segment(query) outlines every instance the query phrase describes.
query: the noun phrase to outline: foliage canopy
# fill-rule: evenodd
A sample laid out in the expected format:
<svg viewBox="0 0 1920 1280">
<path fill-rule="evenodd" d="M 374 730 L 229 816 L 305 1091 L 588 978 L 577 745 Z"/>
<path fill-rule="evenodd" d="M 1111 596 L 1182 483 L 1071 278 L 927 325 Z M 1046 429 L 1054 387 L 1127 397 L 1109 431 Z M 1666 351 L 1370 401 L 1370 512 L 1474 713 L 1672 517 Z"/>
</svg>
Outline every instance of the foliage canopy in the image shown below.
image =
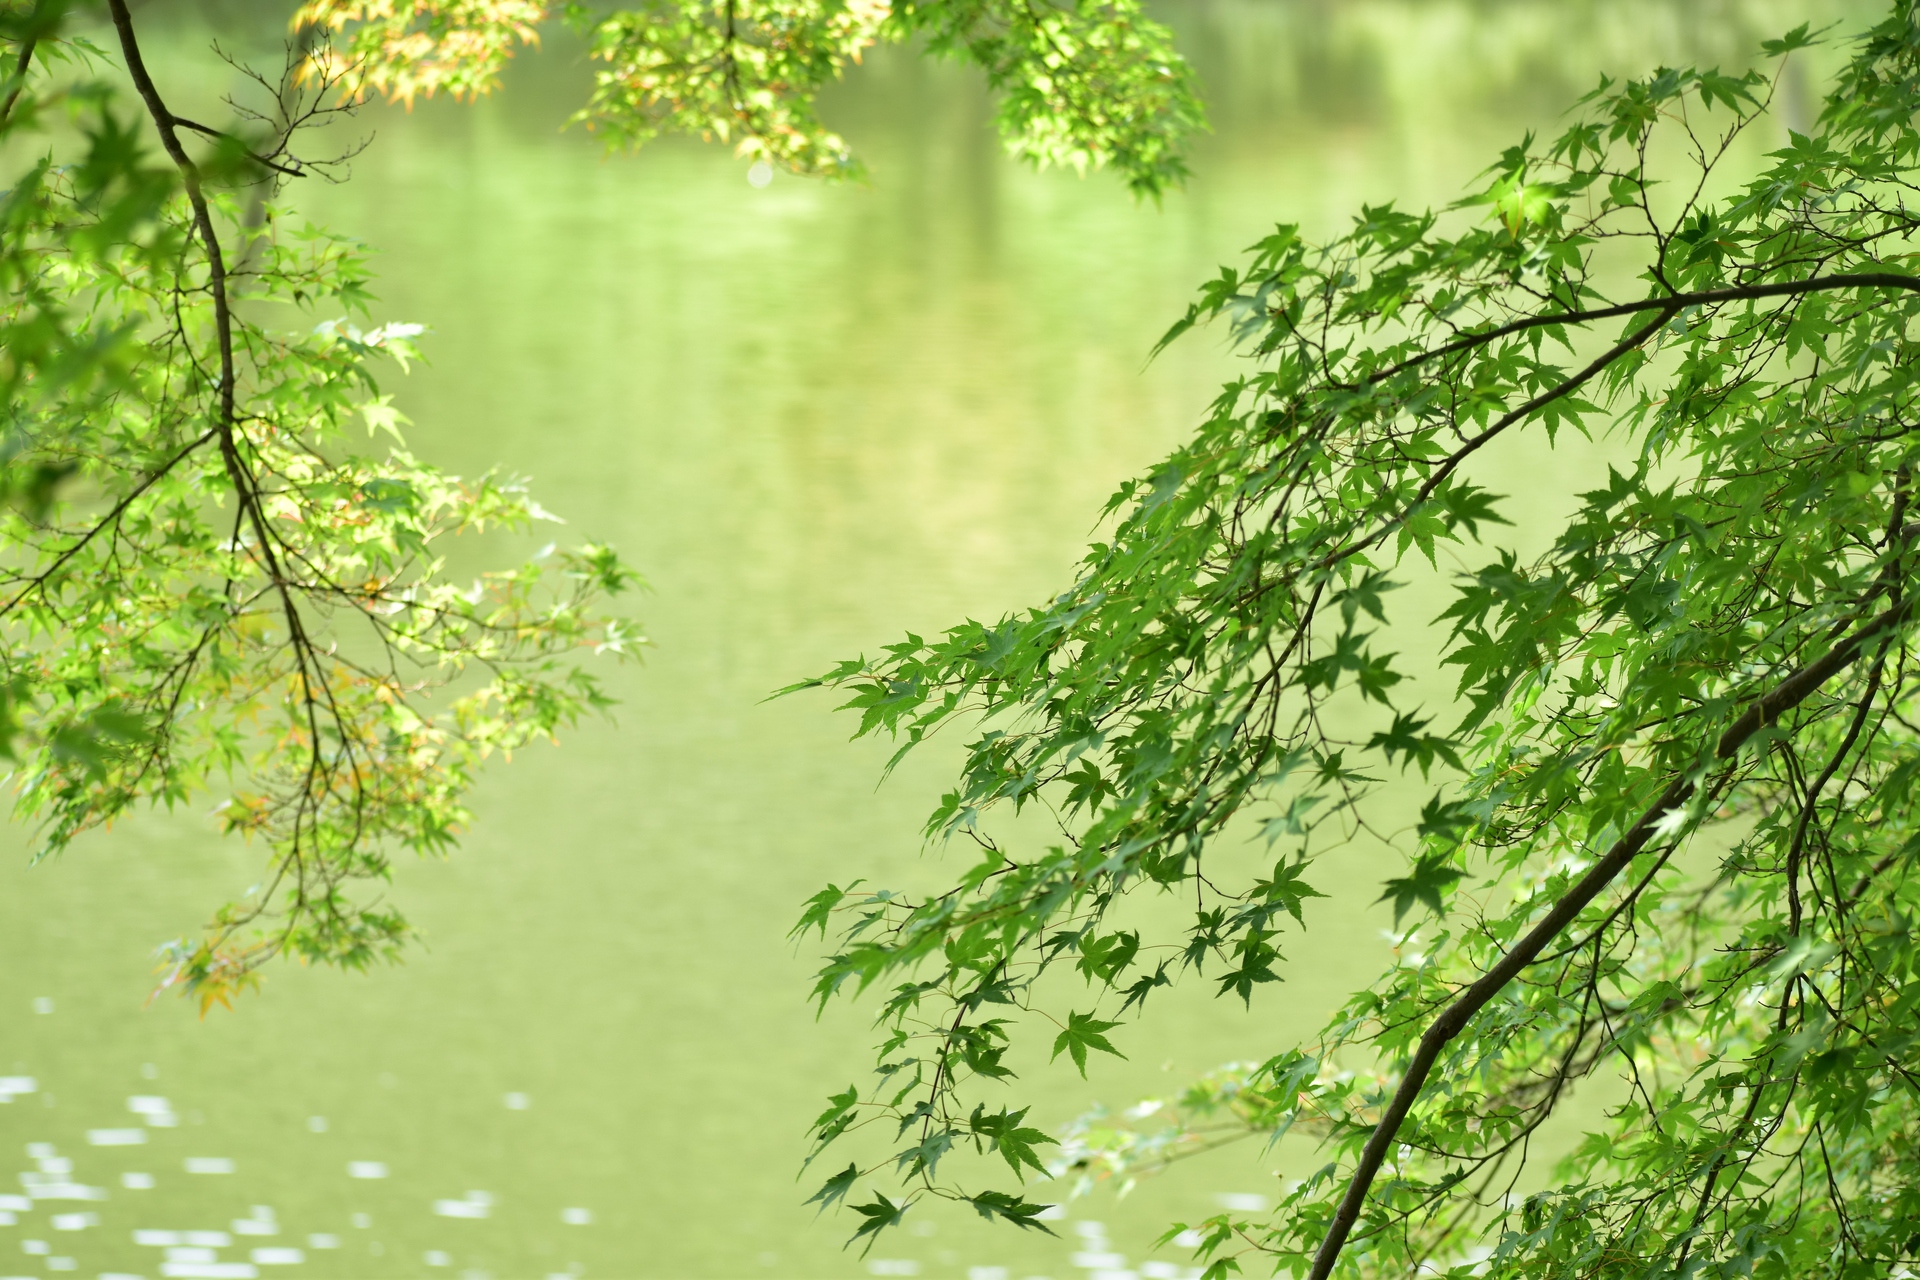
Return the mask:
<svg viewBox="0 0 1920 1280">
<path fill-rule="evenodd" d="M 574 117 L 618 145 L 637 145 L 672 130 L 733 142 L 740 154 L 808 174 L 844 178 L 860 171 L 845 141 L 818 121 L 813 98 L 876 42 L 923 39 L 929 51 L 979 65 L 1000 95 L 999 120 L 1011 151 L 1037 163 L 1085 169 L 1112 164 L 1137 194 L 1156 196 L 1185 177 L 1182 140 L 1205 123 L 1192 78 L 1165 28 L 1143 16 L 1141 0 L 896 0 L 659 0 L 631 9 L 570 0 L 307 0 L 297 20 L 336 30 L 354 27 L 346 43 L 350 87 L 407 100 L 443 90 L 465 98 L 491 91 L 514 47 L 534 42 L 539 22 L 555 13 L 586 36 L 598 67 L 588 104 Z"/>
<path fill-rule="evenodd" d="M 1409 924 L 1388 970 L 1343 1006 L 1316 1039 L 1203 1080 L 1151 1121 L 1084 1123 L 1049 1168 L 1058 1176 L 1126 1176 L 1237 1137 L 1299 1134 L 1320 1150 L 1271 1216 L 1227 1214 L 1197 1225 L 1211 1280 L 1258 1265 L 1297 1275 L 1878 1277 L 1920 1264 L 1920 895 L 1913 613 L 1920 399 L 1919 10 L 1906 0 L 1855 44 L 1815 124 L 1742 172 L 1743 138 L 1767 138 L 1783 60 L 1816 40 L 1804 27 L 1765 47 L 1767 71 L 1668 70 L 1595 90 L 1559 136 L 1512 147 L 1465 200 L 1440 215 L 1368 207 L 1338 239 L 1316 246 L 1285 225 L 1209 284 L 1167 340 L 1207 320 L 1229 321 L 1249 360 L 1187 444 L 1111 500 L 1112 530 L 1058 597 L 1026 613 L 902 642 L 817 679 L 907 751 L 947 725 L 967 726 L 964 767 L 926 829 L 978 848 L 974 865 L 937 895 L 826 888 L 798 925 L 837 938 L 815 994 L 884 991 L 877 1080 L 836 1096 L 815 1127 L 817 1149 L 871 1141 L 815 1198 L 854 1204 L 868 1242 L 930 1195 L 1027 1227 L 1041 1224 L 1017 1179 L 1049 1144 L 1001 1094 L 1024 1036 L 1084 1071 L 1090 1055 L 1126 1052 L 1125 1021 L 1164 987 L 1196 980 L 1250 1006 L 1284 976 L 1283 952 L 1351 851 L 1417 791 L 1385 898 Z M 1505 542 L 1485 463 L 1521 436 L 1564 445 L 1570 432 L 1599 441 L 1613 465 L 1569 475 L 1568 513 L 1524 556 Z M 1577 1091 L 1605 1081 L 1619 1098 L 1549 1176 L 1528 1167 L 1532 1140 Z M 1181 926 L 1132 908 L 1162 894 L 1191 905 Z M 997 824 L 1002 810 L 1025 811 L 1049 833 Z"/>
</svg>

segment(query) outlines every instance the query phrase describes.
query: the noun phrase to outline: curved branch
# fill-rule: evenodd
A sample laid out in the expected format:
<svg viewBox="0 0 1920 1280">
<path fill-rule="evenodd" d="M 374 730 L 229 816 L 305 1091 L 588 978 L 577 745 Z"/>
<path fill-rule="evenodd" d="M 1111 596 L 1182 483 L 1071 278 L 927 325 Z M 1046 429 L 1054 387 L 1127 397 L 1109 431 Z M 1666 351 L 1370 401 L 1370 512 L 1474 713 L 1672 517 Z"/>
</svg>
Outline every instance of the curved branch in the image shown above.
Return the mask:
<svg viewBox="0 0 1920 1280">
<path fill-rule="evenodd" d="M 182 176 L 184 189 L 192 212 L 194 231 L 206 254 L 209 273 L 207 290 L 213 311 L 219 368 L 217 407 L 213 428 L 227 475 L 234 488 L 238 512 L 254 530 L 263 570 L 282 607 L 307 726 L 309 749 L 303 794 L 296 811 L 292 859 L 299 860 L 299 817 L 313 806 L 313 786 L 327 769 L 321 755 L 320 702 L 324 697 L 337 723 L 339 712 L 294 597 L 294 585 L 274 548 L 276 541 L 260 503 L 259 487 L 240 452 L 236 398 L 237 367 L 225 255 L 204 193 L 201 171 L 185 150 L 178 133 L 179 120 L 167 107 L 145 65 L 125 0 L 109 0 L 109 8 L 129 74 L 158 132 L 165 151 Z"/>
<path fill-rule="evenodd" d="M 1689 801 L 1696 783 L 1684 775 L 1672 779 L 1661 795 L 1517 945 L 1443 1011 L 1423 1035 L 1388 1106 L 1366 1144 L 1346 1192 L 1314 1258 L 1308 1280 L 1328 1280 L 1387 1153 L 1442 1052 L 1475 1015 L 1523 971 L 1629 865 L 1655 835 L 1664 815 Z M 1722 734 L 1714 753 L 1717 760 L 1732 760 L 1745 742 L 1817 691 L 1825 682 L 1857 661 L 1871 643 L 1903 626 L 1912 616 L 1912 602 L 1904 600 L 1855 630 L 1820 659 L 1799 669 L 1754 703 Z"/>
<path fill-rule="evenodd" d="M 1843 273 L 1797 281 L 1786 281 L 1665 295 L 1596 309 L 1524 317 L 1490 329 L 1468 334 L 1454 341 L 1412 357 L 1366 378 L 1368 386 L 1427 362 L 1519 332 L 1557 325 L 1587 323 L 1668 308 L 1678 309 L 1715 303 L 1800 295 L 1835 289 L 1884 287 L 1920 292 L 1920 278 L 1889 272 Z"/>
<path fill-rule="evenodd" d="M 1657 315 L 1590 363 L 1585 369 L 1508 412 L 1454 451 L 1433 471 L 1401 513 L 1358 542 L 1326 556 L 1315 567 L 1323 570 L 1361 553 L 1375 545 L 1432 496 L 1442 483 L 1472 454 L 1514 425 L 1547 405 L 1570 394 L 1600 374 L 1627 353 L 1641 346 L 1664 326 L 1685 305 L 1672 299 L 1661 300 Z M 1476 340 L 1490 341 L 1497 333 Z"/>
<path fill-rule="evenodd" d="M 1733 301 L 1796 296 L 1848 288 L 1896 288 L 1920 293 L 1920 277 L 1879 272 L 1843 274 L 1803 280 L 1673 294 L 1600 309 L 1527 317 L 1478 333 L 1470 334 L 1409 359 L 1365 379 L 1369 386 L 1430 360 L 1486 344 L 1517 332 L 1556 325 L 1587 323 L 1653 311 L 1658 313 L 1650 322 L 1634 330 L 1581 371 L 1502 416 L 1441 461 L 1404 509 L 1358 542 L 1327 554 L 1314 564 L 1314 569 L 1325 570 L 1373 547 L 1407 519 L 1472 454 L 1513 426 L 1591 381 L 1626 354 L 1644 344 L 1678 313 L 1690 307 Z"/>
</svg>

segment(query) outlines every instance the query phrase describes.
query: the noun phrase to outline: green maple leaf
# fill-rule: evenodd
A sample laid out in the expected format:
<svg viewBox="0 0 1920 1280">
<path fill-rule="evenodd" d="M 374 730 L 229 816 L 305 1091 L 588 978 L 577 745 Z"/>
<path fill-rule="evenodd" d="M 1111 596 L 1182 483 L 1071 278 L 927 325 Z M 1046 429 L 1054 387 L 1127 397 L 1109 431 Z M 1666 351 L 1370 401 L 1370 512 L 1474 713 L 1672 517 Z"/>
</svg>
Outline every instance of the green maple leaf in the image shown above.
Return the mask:
<svg viewBox="0 0 1920 1280">
<path fill-rule="evenodd" d="M 851 1205 L 852 1210 L 865 1219 L 848 1242 L 848 1246 L 864 1237 L 868 1238 L 861 1256 L 868 1252 L 881 1231 L 898 1224 L 913 1202 L 909 1199 L 896 1203 L 889 1200 L 884 1194 L 876 1192 L 874 1201 L 865 1205 Z"/>
<path fill-rule="evenodd" d="M 922 1177 L 931 1178 L 936 1175 L 939 1161 L 952 1146 L 953 1136 L 951 1130 L 940 1130 L 930 1134 L 919 1143 L 900 1151 L 895 1158 L 896 1171 L 904 1167 L 907 1178 Z"/>
<path fill-rule="evenodd" d="M 1026 1202 L 1019 1197 L 1000 1192 L 988 1191 L 965 1198 L 988 1221 L 998 1218 L 1024 1229 L 1037 1229 L 1049 1235 L 1055 1234 L 1039 1220 L 1038 1216 L 1054 1206 Z"/>
<path fill-rule="evenodd" d="M 855 880 L 844 889 L 832 884 L 806 900 L 804 913 L 789 933 L 790 938 L 801 938 L 809 929 L 816 928 L 824 940 L 834 910 L 862 881 Z"/>
<path fill-rule="evenodd" d="M 1305 899 L 1326 896 L 1303 881 L 1305 865 L 1302 861 L 1291 864 L 1282 859 L 1276 862 L 1270 879 L 1256 883 L 1252 892 L 1270 903 L 1279 905 L 1295 918 L 1298 923 L 1304 924 L 1301 908 Z"/>
<path fill-rule="evenodd" d="M 986 1115 L 982 1104 L 977 1106 L 969 1122 L 973 1133 L 988 1140 L 988 1145 L 1003 1156 L 1018 1176 L 1022 1176 L 1023 1165 L 1029 1165 L 1044 1174 L 1046 1170 L 1033 1151 L 1035 1144 L 1058 1145 L 1045 1131 L 1019 1127 L 1028 1109 L 1010 1113 L 1003 1108 L 997 1115 Z"/>
<path fill-rule="evenodd" d="M 1083 975 L 1110 983 L 1131 963 L 1139 949 L 1139 934 L 1130 932 L 1117 932 L 1104 938 L 1087 938 L 1080 943 L 1081 958 L 1076 963 L 1076 967 Z"/>
<path fill-rule="evenodd" d="M 1069 1013 L 1067 1025 L 1056 1038 L 1050 1059 L 1056 1059 L 1063 1050 L 1068 1052 L 1083 1078 L 1086 1074 L 1087 1051 L 1091 1049 L 1121 1057 L 1125 1057 L 1101 1034 L 1121 1024 L 1117 1022 L 1097 1020 L 1092 1014 Z"/>
<path fill-rule="evenodd" d="M 859 1173 L 857 1165 L 850 1163 L 846 1169 L 830 1178 L 826 1182 L 817 1193 L 805 1202 L 809 1204 L 818 1203 L 821 1207 L 819 1212 L 823 1212 L 837 1202 L 843 1200 L 851 1189 Z"/>
<path fill-rule="evenodd" d="M 1220 990 L 1217 994 L 1224 995 L 1230 992 L 1241 995 L 1244 1003 L 1250 1007 L 1251 994 L 1255 984 L 1282 981 L 1271 965 L 1280 957 L 1278 951 L 1257 938 L 1242 947 L 1240 967 L 1219 977 Z"/>
<path fill-rule="evenodd" d="M 1464 873 L 1446 866 L 1446 854 L 1434 854 L 1419 858 L 1409 876 L 1385 881 L 1386 890 L 1375 902 L 1393 900 L 1396 929 L 1406 911 L 1417 904 L 1425 904 L 1438 916 L 1445 916 L 1442 892 L 1463 877 Z"/>
<path fill-rule="evenodd" d="M 1172 981 L 1166 974 L 1166 963 L 1161 961 L 1153 974 L 1142 976 L 1125 989 L 1126 999 L 1121 1008 L 1122 1013 L 1136 1003 L 1144 1004 L 1146 997 L 1157 987 L 1171 987 Z"/>
</svg>

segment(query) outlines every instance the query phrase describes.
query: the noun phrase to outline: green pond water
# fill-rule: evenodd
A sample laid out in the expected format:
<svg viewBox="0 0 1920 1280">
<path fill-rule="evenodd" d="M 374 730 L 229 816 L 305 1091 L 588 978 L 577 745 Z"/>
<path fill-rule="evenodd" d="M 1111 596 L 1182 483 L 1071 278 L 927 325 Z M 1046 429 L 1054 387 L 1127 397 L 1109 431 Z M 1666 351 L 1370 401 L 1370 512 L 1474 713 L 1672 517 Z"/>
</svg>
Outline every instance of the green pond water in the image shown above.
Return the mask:
<svg viewBox="0 0 1920 1280">
<path fill-rule="evenodd" d="M 560 123 L 584 92 L 579 48 L 557 31 L 492 100 L 365 113 L 374 140 L 347 184 L 289 193 L 301 210 L 379 249 L 379 319 L 428 323 L 431 365 L 393 383 L 414 450 L 450 469 L 521 471 L 576 538 L 612 541 L 654 584 L 635 606 L 655 644 L 643 666 L 607 670 L 619 713 L 489 771 L 474 798 L 475 828 L 453 860 L 404 864 L 390 892 L 426 934 L 404 966 L 361 975 L 280 967 L 235 1011 L 200 1020 L 180 1001 L 146 1003 L 153 949 L 253 882 L 259 861 L 195 811 L 133 821 L 29 870 L 18 831 L 0 863 L 0 1072 L 34 1082 L 0 1108 L 0 1178 L 97 1188 L 97 1199 L 36 1199 L 0 1228 L 0 1275 L 162 1275 L 160 1231 L 225 1233 L 176 1243 L 237 1265 L 262 1248 L 261 1275 L 767 1277 L 1186 1275 L 1184 1251 L 1147 1249 L 1165 1224 L 1277 1186 L 1250 1149 L 1184 1166 L 1120 1201 L 1103 1192 L 1072 1202 L 1055 1241 L 931 1213 L 863 1258 L 840 1249 L 851 1224 L 802 1208 L 804 1131 L 824 1095 L 864 1076 L 869 1010 L 840 1006 L 816 1021 L 804 998 L 816 949 L 783 940 L 800 900 L 829 879 L 927 886 L 950 869 L 916 837 L 954 759 L 933 749 L 877 787 L 886 745 L 855 742 L 821 696 L 764 701 L 770 690 L 899 636 L 1041 601 L 1065 583 L 1103 499 L 1195 422 L 1232 362 L 1217 334 L 1191 335 L 1150 366 L 1144 356 L 1198 283 L 1279 220 L 1330 230 L 1363 202 L 1444 203 L 1526 128 L 1546 129 L 1597 77 L 1685 59 L 1736 64 L 1762 35 L 1872 8 L 1824 1 L 1205 0 L 1167 11 L 1201 70 L 1217 131 L 1197 146 L 1193 185 L 1158 208 L 1133 204 L 1113 179 L 1027 172 L 1002 157 L 974 75 L 882 49 L 825 106 L 872 168 L 869 185 L 833 189 L 782 176 L 758 190 L 724 148 L 674 141 L 622 159 Z M 1059 1125 L 1098 1100 L 1121 1106 L 1228 1059 L 1266 1056 L 1304 1033 L 1382 961 L 1384 915 L 1366 905 L 1390 860 L 1359 852 L 1335 875 L 1341 890 L 1290 947 L 1289 983 L 1244 1012 L 1199 990 L 1167 1001 L 1083 1081 L 1054 1070 L 1017 1086 L 1039 1122 Z M 209 35 L 258 42 L 261 7 L 151 7 L 157 75 L 183 102 L 211 98 L 230 75 L 202 52 Z M 1526 519 L 1562 463 L 1516 454 L 1494 468 Z M 1819 60 L 1790 89 L 1787 117 L 1809 111 Z M 94 1145 L 90 1131 L 137 1131 L 138 1145 Z"/>
</svg>

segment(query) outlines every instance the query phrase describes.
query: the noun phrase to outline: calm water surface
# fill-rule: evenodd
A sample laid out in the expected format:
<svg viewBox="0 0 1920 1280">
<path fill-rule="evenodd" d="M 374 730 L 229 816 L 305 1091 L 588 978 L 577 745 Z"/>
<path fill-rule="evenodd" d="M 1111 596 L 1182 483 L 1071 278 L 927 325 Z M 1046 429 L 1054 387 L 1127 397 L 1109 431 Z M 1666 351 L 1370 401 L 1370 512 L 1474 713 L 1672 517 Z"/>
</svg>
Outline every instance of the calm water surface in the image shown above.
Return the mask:
<svg viewBox="0 0 1920 1280">
<path fill-rule="evenodd" d="M 1199 146 L 1193 187 L 1157 208 L 1132 205 L 1114 180 L 1024 172 L 1001 157 L 973 77 L 882 50 L 827 105 L 873 169 L 870 185 L 833 190 L 782 176 L 760 191 L 723 149 L 673 142 L 617 160 L 558 125 L 582 93 L 579 51 L 557 32 L 492 101 L 367 113 L 376 139 L 346 186 L 297 192 L 303 210 L 380 250 L 379 318 L 429 323 L 432 366 L 394 383 L 416 451 L 455 471 L 522 471 L 577 538 L 615 542 L 655 585 L 638 607 L 656 644 L 644 666 L 609 672 L 620 712 L 485 775 L 473 833 L 451 862 L 405 864 L 391 891 L 427 935 L 405 966 L 362 976 L 279 968 L 239 1012 L 198 1021 L 177 1002 L 144 1008 L 151 949 L 251 883 L 258 862 L 195 812 L 131 823 L 33 871 L 16 855 L 0 864 L 0 1068 L 39 1088 L 0 1107 L 0 1150 L 36 1176 L 104 1189 L 104 1200 L 42 1202 L 0 1229 L 0 1273 L 160 1274 L 161 1248 L 134 1243 L 134 1229 L 226 1231 L 218 1259 L 241 1262 L 257 1247 L 302 1249 L 304 1263 L 260 1265 L 293 1276 L 829 1277 L 880 1274 L 1075 1276 L 1074 1240 L 1021 1239 L 936 1213 L 865 1262 L 840 1250 L 848 1222 L 812 1219 L 795 1176 L 807 1120 L 870 1060 L 864 1009 L 833 1009 L 817 1023 L 803 1001 L 814 952 L 782 942 L 799 901 L 829 878 L 926 885 L 944 872 L 915 836 L 953 761 L 936 750 L 875 788 L 885 746 L 853 743 L 821 698 L 764 701 L 767 691 L 899 635 L 1024 606 L 1063 586 L 1103 498 L 1195 421 L 1231 362 L 1214 335 L 1191 336 L 1150 367 L 1144 355 L 1201 279 L 1281 219 L 1329 231 L 1362 202 L 1443 203 L 1525 128 L 1543 128 L 1599 75 L 1694 58 L 1731 64 L 1761 35 L 1862 8 L 1831 3 L 1220 0 L 1172 12 L 1203 71 L 1218 131 Z M 1098 1099 L 1121 1105 L 1229 1058 L 1266 1056 L 1307 1030 L 1381 959 L 1380 925 L 1360 894 L 1334 901 L 1293 948 L 1291 982 L 1247 1016 L 1198 994 L 1168 1003 L 1085 1082 L 1051 1072 L 1025 1086 L 1039 1121 L 1059 1124 Z M 1249 1155 L 1228 1152 L 1134 1193 L 1075 1202 L 1136 1269 L 1163 1224 L 1275 1186 Z M 222 86 L 185 14 L 161 63 L 202 95 Z M 142 1128 L 128 1097 L 161 1097 L 171 1118 L 136 1146 L 90 1146 L 88 1130 Z M 1350 870 L 1362 889 L 1384 873 L 1364 856 Z M 230 1160 L 232 1172 L 187 1173 L 188 1160 Z"/>
</svg>

